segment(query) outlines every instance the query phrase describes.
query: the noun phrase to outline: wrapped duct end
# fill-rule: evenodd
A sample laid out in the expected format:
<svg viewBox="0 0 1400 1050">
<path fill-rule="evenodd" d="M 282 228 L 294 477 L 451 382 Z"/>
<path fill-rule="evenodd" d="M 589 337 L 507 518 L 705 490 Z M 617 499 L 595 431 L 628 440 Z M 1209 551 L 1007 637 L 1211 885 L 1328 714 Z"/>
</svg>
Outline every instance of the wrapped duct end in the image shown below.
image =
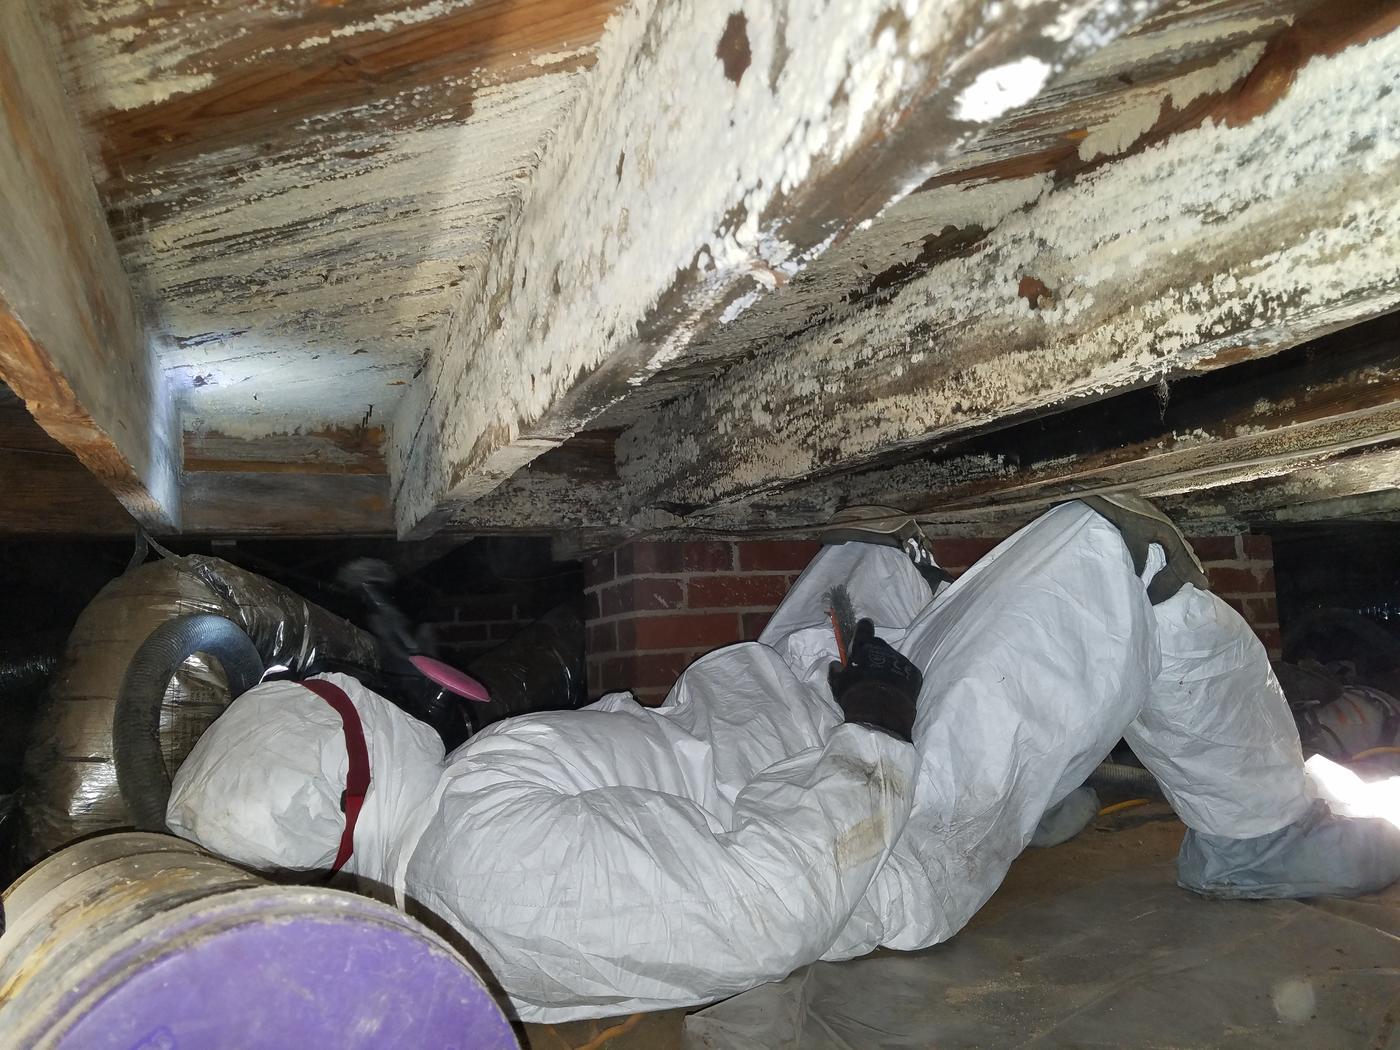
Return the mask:
<svg viewBox="0 0 1400 1050">
<path fill-rule="evenodd" d="M 198 653 L 217 659 L 224 672 L 230 699 L 235 699 L 258 683 L 264 671 L 261 657 L 245 631 L 228 619 L 211 613 L 178 617 L 158 627 L 139 648 L 126 673 L 113 716 L 113 756 L 120 792 L 137 829 L 145 831 L 164 831 L 166 806 L 171 788 L 171 777 L 165 763 L 160 736 L 161 710 L 170 681 L 190 657 Z"/>
</svg>

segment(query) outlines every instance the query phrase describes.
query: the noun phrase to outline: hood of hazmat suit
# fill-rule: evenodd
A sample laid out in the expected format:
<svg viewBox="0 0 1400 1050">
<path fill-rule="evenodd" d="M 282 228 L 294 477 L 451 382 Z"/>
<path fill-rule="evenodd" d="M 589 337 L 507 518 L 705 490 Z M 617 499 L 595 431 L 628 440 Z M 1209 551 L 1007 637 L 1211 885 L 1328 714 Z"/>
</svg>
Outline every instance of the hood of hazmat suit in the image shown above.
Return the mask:
<svg viewBox="0 0 1400 1050">
<path fill-rule="evenodd" d="M 345 820 L 340 801 L 349 766 L 342 717 L 320 697 L 297 682 L 278 681 L 261 684 L 237 699 L 195 746 L 174 781 L 166 818 L 172 832 L 246 865 L 262 869 L 320 870 L 330 868 L 340 843 Z M 436 786 L 444 755 L 437 733 L 345 674 L 316 676 L 343 689 L 360 717 L 372 775 L 355 833 L 354 852 L 345 869 L 353 874 L 376 875 L 389 867 L 404 824 Z"/>
<path fill-rule="evenodd" d="M 1069 504 L 1022 530 L 936 596 L 899 550 L 855 543 L 823 549 L 799 579 L 758 642 L 720 649 L 691 664 L 660 708 L 648 709 L 617 693 L 579 711 L 527 714 L 495 724 L 440 761 L 426 734 L 416 735 L 407 717 L 352 683 L 341 682 L 364 714 L 371 755 L 371 791 L 385 794 L 362 815 L 349 868 L 448 921 L 479 951 L 523 1020 L 549 1022 L 708 1002 L 783 976 L 811 960 L 852 958 L 882 945 L 913 949 L 951 937 L 994 891 L 1046 812 L 1076 789 L 1141 713 L 1164 708 L 1133 729 L 1145 743 L 1162 742 L 1154 769 L 1177 801 L 1213 831 L 1229 835 L 1266 833 L 1269 804 L 1280 827 L 1307 804 L 1270 704 L 1284 704 L 1263 654 L 1232 635 L 1227 658 L 1183 644 L 1169 646 L 1175 674 L 1198 691 L 1153 687 L 1164 661 L 1158 631 L 1190 631 L 1196 621 L 1159 620 L 1118 530 L 1082 504 Z M 337 804 L 348 761 L 336 717 L 315 697 L 295 697 L 287 685 L 264 685 L 237 701 L 208 732 L 175 778 L 170 826 L 235 860 L 260 866 L 315 868 L 330 863 L 342 826 Z M 913 744 L 842 720 L 825 681 L 835 649 L 823 596 L 836 583 L 846 584 L 856 609 L 924 673 Z M 1268 708 L 1264 727 L 1210 724 L 1229 705 L 1211 682 L 1253 692 L 1243 702 Z M 1229 796 L 1191 791 L 1189 774 L 1214 760 L 1237 772 Z"/>
</svg>

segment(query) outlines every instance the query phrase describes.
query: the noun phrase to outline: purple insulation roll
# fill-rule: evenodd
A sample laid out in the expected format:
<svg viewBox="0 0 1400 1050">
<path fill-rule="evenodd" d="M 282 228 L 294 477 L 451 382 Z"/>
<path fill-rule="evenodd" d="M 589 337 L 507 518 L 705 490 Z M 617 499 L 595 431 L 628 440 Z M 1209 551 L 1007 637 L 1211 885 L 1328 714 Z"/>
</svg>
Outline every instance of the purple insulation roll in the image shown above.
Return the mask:
<svg viewBox="0 0 1400 1050">
<path fill-rule="evenodd" d="M 509 1026 L 482 983 L 453 957 L 407 930 L 379 924 L 305 915 L 298 917 L 249 915 L 243 924 L 176 939 L 129 968 L 109 991 L 86 1006 L 55 1045 L 66 1050 L 147 1050 L 321 1047 L 356 1048 L 410 1047 L 473 1050 L 513 1050 L 517 1045 Z"/>
<path fill-rule="evenodd" d="M 12 993 L 0 1010 L 0 1046 L 48 1047 L 63 1050 L 366 1050 L 373 1048 L 456 1048 L 460 1050 L 519 1050 L 511 1026 L 481 979 L 451 946 L 405 914 L 367 897 L 322 888 L 273 886 L 165 836 L 115 835 L 64 851 L 12 888 L 6 902 L 19 906 L 0 944 L 0 985 Z"/>
</svg>

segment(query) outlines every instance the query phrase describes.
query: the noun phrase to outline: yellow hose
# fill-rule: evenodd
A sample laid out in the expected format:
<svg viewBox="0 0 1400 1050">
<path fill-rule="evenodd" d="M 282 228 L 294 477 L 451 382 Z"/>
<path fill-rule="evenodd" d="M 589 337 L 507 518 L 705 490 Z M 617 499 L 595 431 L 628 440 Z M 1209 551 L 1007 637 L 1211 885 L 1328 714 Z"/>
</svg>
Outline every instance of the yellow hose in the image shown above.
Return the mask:
<svg viewBox="0 0 1400 1050">
<path fill-rule="evenodd" d="M 1347 761 L 1355 761 L 1379 755 L 1387 755 L 1391 754 L 1400 755 L 1400 747 L 1394 746 L 1381 746 L 1364 750 L 1351 756 Z"/>
<path fill-rule="evenodd" d="M 1099 812 L 1098 816 L 1104 816 L 1127 809 L 1148 804 L 1150 800 L 1145 798 L 1137 798 L 1116 803 L 1102 808 Z"/>
<path fill-rule="evenodd" d="M 578 1050 L 599 1050 L 615 1038 L 626 1033 L 636 1027 L 641 1020 L 644 1014 L 636 1013 L 627 1018 L 623 1023 L 605 1029 L 588 1042 L 579 1047 Z"/>
</svg>

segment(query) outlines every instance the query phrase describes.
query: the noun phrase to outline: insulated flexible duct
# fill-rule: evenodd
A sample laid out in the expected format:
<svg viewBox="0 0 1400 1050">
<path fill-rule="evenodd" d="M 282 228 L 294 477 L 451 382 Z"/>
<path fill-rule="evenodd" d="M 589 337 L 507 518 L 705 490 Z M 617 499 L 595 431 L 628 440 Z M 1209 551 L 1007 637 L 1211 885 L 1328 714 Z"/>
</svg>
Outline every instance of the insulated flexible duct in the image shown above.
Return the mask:
<svg viewBox="0 0 1400 1050">
<path fill-rule="evenodd" d="M 264 670 L 259 652 L 243 629 L 221 615 L 199 614 L 179 617 L 157 627 L 137 651 L 126 673 L 113 718 L 113 756 L 120 793 L 136 828 L 145 831 L 166 831 L 165 813 L 172 782 L 161 747 L 160 728 L 161 711 L 167 689 L 176 672 L 196 653 L 217 659 L 225 677 L 229 697 L 237 697 L 258 683 Z"/>
<path fill-rule="evenodd" d="M 1149 797 L 1162 797 L 1162 790 L 1157 780 L 1148 770 L 1135 766 L 1111 762 L 1105 762 L 1098 765 L 1086 783 L 1100 793 L 1120 793 L 1125 791 L 1139 794 Z"/>
<path fill-rule="evenodd" d="M 11 792 L 17 788 L 27 731 L 44 689 L 59 661 L 63 646 L 63 636 L 46 633 L 0 642 L 0 792 Z"/>
<path fill-rule="evenodd" d="M 378 665 L 376 646 L 367 634 L 285 588 L 215 557 L 172 557 L 142 565 L 108 584 L 79 616 L 30 733 L 19 800 L 20 859 L 30 861 L 73 840 L 101 830 L 132 826 L 119 789 L 113 757 L 113 721 L 119 693 L 132 658 L 159 626 L 178 617 L 205 613 L 229 619 L 247 634 L 267 667 L 280 666 L 298 673 L 320 656 L 370 668 Z M 186 660 L 168 682 L 160 708 L 160 748 L 167 776 L 172 776 L 204 730 L 232 700 L 223 669 L 201 654 Z"/>
<path fill-rule="evenodd" d="M 58 664 L 62 648 L 62 638 L 49 635 L 44 635 L 0 644 L 0 697 L 37 690 L 46 683 Z"/>
<path fill-rule="evenodd" d="M 491 694 L 490 704 L 468 704 L 468 711 L 476 728 L 510 717 L 535 711 L 568 709 L 578 707 L 584 698 L 585 689 L 582 668 L 584 643 L 582 619 L 574 606 L 565 604 L 555 608 L 496 648 L 467 663 L 466 670 L 484 684 Z"/>
</svg>

